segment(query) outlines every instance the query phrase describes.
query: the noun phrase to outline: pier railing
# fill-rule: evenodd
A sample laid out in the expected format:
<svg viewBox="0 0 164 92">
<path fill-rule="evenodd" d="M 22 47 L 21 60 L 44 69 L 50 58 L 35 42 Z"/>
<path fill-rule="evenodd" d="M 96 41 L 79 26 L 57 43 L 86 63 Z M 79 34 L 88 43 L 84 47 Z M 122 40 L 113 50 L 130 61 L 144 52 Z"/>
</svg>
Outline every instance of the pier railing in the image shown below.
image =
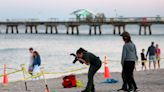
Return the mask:
<svg viewBox="0 0 164 92">
<path fill-rule="evenodd" d="M 83 18 L 79 19 L 71 18 L 67 21 L 78 22 L 84 22 L 88 21 L 93 22 L 98 22 L 96 21 L 100 22 L 98 21 L 105 22 L 144 22 L 142 21 L 147 22 L 151 22 L 151 21 L 155 22 L 153 21 L 159 22 L 163 22 L 164 21 L 164 17 L 115 17 L 113 18 L 95 18 L 91 19 Z"/>
<path fill-rule="evenodd" d="M 4 21 L 0 21 L 1 22 L 90 22 L 88 21 L 93 22 L 99 21 L 106 22 L 111 22 L 115 21 L 126 22 L 141 22 L 145 21 L 149 22 L 154 21 L 164 21 L 164 17 L 115 17 L 111 18 L 89 18 L 91 19 L 86 18 L 82 18 L 78 19 L 74 18 L 70 18 L 67 20 L 60 20 L 57 18 L 49 18 L 46 20 L 42 20 L 33 18 L 25 19 L 7 19 Z"/>
</svg>

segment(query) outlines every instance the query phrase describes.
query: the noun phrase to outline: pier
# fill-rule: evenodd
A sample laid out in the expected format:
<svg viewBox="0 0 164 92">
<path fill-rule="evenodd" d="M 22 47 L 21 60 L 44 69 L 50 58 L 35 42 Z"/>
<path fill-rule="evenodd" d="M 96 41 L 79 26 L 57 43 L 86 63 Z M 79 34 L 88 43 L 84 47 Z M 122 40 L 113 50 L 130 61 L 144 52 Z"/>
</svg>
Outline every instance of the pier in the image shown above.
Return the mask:
<svg viewBox="0 0 164 92">
<path fill-rule="evenodd" d="M 18 26 L 22 25 L 25 26 L 24 33 L 35 33 L 35 34 L 39 33 L 38 26 L 42 25 L 45 26 L 45 34 L 57 34 L 61 32 L 58 30 L 58 26 L 61 25 L 65 26 L 66 32 L 66 34 L 79 35 L 80 33 L 79 25 L 80 26 L 85 25 L 89 26 L 88 33 L 90 35 L 94 34 L 95 35 L 99 35 L 103 34 L 102 25 L 111 25 L 113 26 L 113 30 L 109 30 L 109 31 L 113 31 L 114 36 L 116 33 L 120 34 L 124 31 L 126 31 L 126 25 L 138 25 L 138 34 L 141 35 L 143 35 L 140 33 L 144 32 L 143 36 L 144 35 L 147 35 L 147 33 L 150 35 L 152 35 L 152 31 L 153 31 L 151 28 L 152 25 L 160 24 L 164 24 L 164 17 L 156 18 L 158 17 L 130 17 L 126 18 L 122 17 L 124 18 L 107 18 L 99 20 L 95 19 L 87 20 L 89 19 L 69 19 L 68 21 L 52 20 L 47 21 L 35 20 L 24 20 L 20 21 L 14 20 L 0 21 L 0 25 L 4 25 L 6 28 L 6 32 L 3 33 L 7 34 L 11 33 L 12 34 L 16 33 L 16 34 L 20 33 L 19 30 Z M 1 34 L 4 32 L 0 32 Z M 145 30 L 142 30 L 143 29 Z"/>
</svg>

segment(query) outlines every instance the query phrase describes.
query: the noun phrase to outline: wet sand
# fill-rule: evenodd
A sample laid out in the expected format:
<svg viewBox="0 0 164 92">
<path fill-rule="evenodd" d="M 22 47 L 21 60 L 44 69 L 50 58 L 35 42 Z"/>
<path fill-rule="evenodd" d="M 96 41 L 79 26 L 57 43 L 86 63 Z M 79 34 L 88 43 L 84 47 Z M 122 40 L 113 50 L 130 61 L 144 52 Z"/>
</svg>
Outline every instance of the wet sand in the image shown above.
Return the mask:
<svg viewBox="0 0 164 92">
<path fill-rule="evenodd" d="M 164 69 L 159 69 L 161 70 L 157 70 L 139 71 L 140 72 L 136 71 L 135 72 L 134 74 L 137 85 L 140 90 L 140 92 L 164 92 Z M 29 81 L 27 81 L 28 89 L 31 91 L 26 91 L 25 88 L 24 81 L 11 82 L 6 86 L 2 86 L 4 85 L 0 84 L 0 92 L 45 92 L 45 87 L 44 80 L 31 81 L 33 80 Z M 101 83 L 106 80 L 103 78 L 103 74 L 99 73 L 95 75 L 95 84 L 96 92 L 117 92 L 116 90 L 120 88 L 121 88 L 122 83 L 121 74 L 122 73 L 116 72 L 115 73 L 111 73 L 112 77 L 115 79 L 119 80 L 119 82 L 114 84 L 111 84 Z M 62 77 L 61 77 L 59 78 L 48 79 L 47 82 L 50 90 L 52 90 L 49 92 L 79 92 L 85 88 L 63 88 L 62 85 Z M 87 74 L 80 74 L 76 76 L 78 80 L 82 81 L 86 86 L 87 80 Z"/>
</svg>

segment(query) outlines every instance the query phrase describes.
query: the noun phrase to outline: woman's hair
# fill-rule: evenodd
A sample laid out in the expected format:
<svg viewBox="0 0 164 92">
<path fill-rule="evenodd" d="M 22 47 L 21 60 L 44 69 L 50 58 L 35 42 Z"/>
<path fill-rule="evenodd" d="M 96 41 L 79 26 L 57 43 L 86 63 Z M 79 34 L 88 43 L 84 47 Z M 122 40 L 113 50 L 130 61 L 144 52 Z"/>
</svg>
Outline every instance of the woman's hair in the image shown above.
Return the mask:
<svg viewBox="0 0 164 92">
<path fill-rule="evenodd" d="M 82 53 L 87 52 L 85 49 L 81 48 L 79 48 L 76 52 L 76 54 L 78 54 Z"/>
<path fill-rule="evenodd" d="M 126 42 L 132 42 L 131 39 L 131 37 L 130 36 L 126 37 L 127 36 L 124 37 L 123 35 L 123 40 Z"/>
<path fill-rule="evenodd" d="M 32 52 L 34 53 L 38 56 L 40 56 L 38 52 L 36 51 Z"/>
<path fill-rule="evenodd" d="M 30 48 L 28 49 L 33 51 L 33 48 Z"/>
<path fill-rule="evenodd" d="M 131 37 L 129 33 L 129 32 L 124 31 L 121 35 L 124 41 L 127 42 L 133 42 L 131 41 Z"/>
</svg>

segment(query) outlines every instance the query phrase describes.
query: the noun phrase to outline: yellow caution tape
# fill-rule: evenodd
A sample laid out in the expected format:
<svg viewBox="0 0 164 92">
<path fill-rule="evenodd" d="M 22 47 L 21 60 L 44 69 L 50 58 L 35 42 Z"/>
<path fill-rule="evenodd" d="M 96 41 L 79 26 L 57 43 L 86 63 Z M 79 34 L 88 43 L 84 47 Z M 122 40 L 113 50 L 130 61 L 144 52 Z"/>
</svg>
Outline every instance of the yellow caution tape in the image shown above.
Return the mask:
<svg viewBox="0 0 164 92">
<path fill-rule="evenodd" d="M 27 80 L 33 78 L 37 78 L 43 75 L 42 73 L 38 73 L 38 74 L 30 76 L 31 77 L 24 78 L 21 80 Z"/>
<path fill-rule="evenodd" d="M 70 71 L 60 72 L 44 72 L 44 74 L 61 74 L 73 72 L 85 69 L 88 67 L 81 67 L 83 68 L 69 70 Z"/>
<path fill-rule="evenodd" d="M 21 72 L 22 70 L 24 77 L 22 80 L 26 80 L 32 78 L 36 78 L 42 76 L 44 74 L 61 74 L 73 72 L 85 69 L 88 67 L 84 67 L 77 69 L 72 69 L 68 71 L 62 72 L 47 72 L 39 73 L 35 75 L 33 75 L 29 77 L 25 78 L 25 74 L 26 76 L 28 74 L 29 76 L 29 72 L 27 70 L 25 66 L 25 64 L 21 64 L 21 70 L 18 70 L 13 68 L 9 68 L 7 69 L 12 69 L 17 70 L 6 74 L 8 75 L 15 74 L 13 73 Z M 5 74 L 1 74 L 0 77 L 3 77 L 4 75 Z"/>
<path fill-rule="evenodd" d="M 19 70 L 15 71 L 8 73 L 6 74 L 8 75 L 16 73 L 21 71 L 23 70 Z M 3 74 L 1 75 L 0 76 L 1 77 L 3 77 L 5 75 Z"/>
<path fill-rule="evenodd" d="M 88 68 L 86 67 L 82 67 L 82 68 L 70 70 L 71 71 L 59 72 L 48 72 L 38 73 L 35 75 L 30 76 L 30 77 L 24 78 L 21 80 L 27 80 L 31 78 L 36 78 L 42 76 L 44 74 L 63 74 L 77 71 L 82 70 Z"/>
</svg>

